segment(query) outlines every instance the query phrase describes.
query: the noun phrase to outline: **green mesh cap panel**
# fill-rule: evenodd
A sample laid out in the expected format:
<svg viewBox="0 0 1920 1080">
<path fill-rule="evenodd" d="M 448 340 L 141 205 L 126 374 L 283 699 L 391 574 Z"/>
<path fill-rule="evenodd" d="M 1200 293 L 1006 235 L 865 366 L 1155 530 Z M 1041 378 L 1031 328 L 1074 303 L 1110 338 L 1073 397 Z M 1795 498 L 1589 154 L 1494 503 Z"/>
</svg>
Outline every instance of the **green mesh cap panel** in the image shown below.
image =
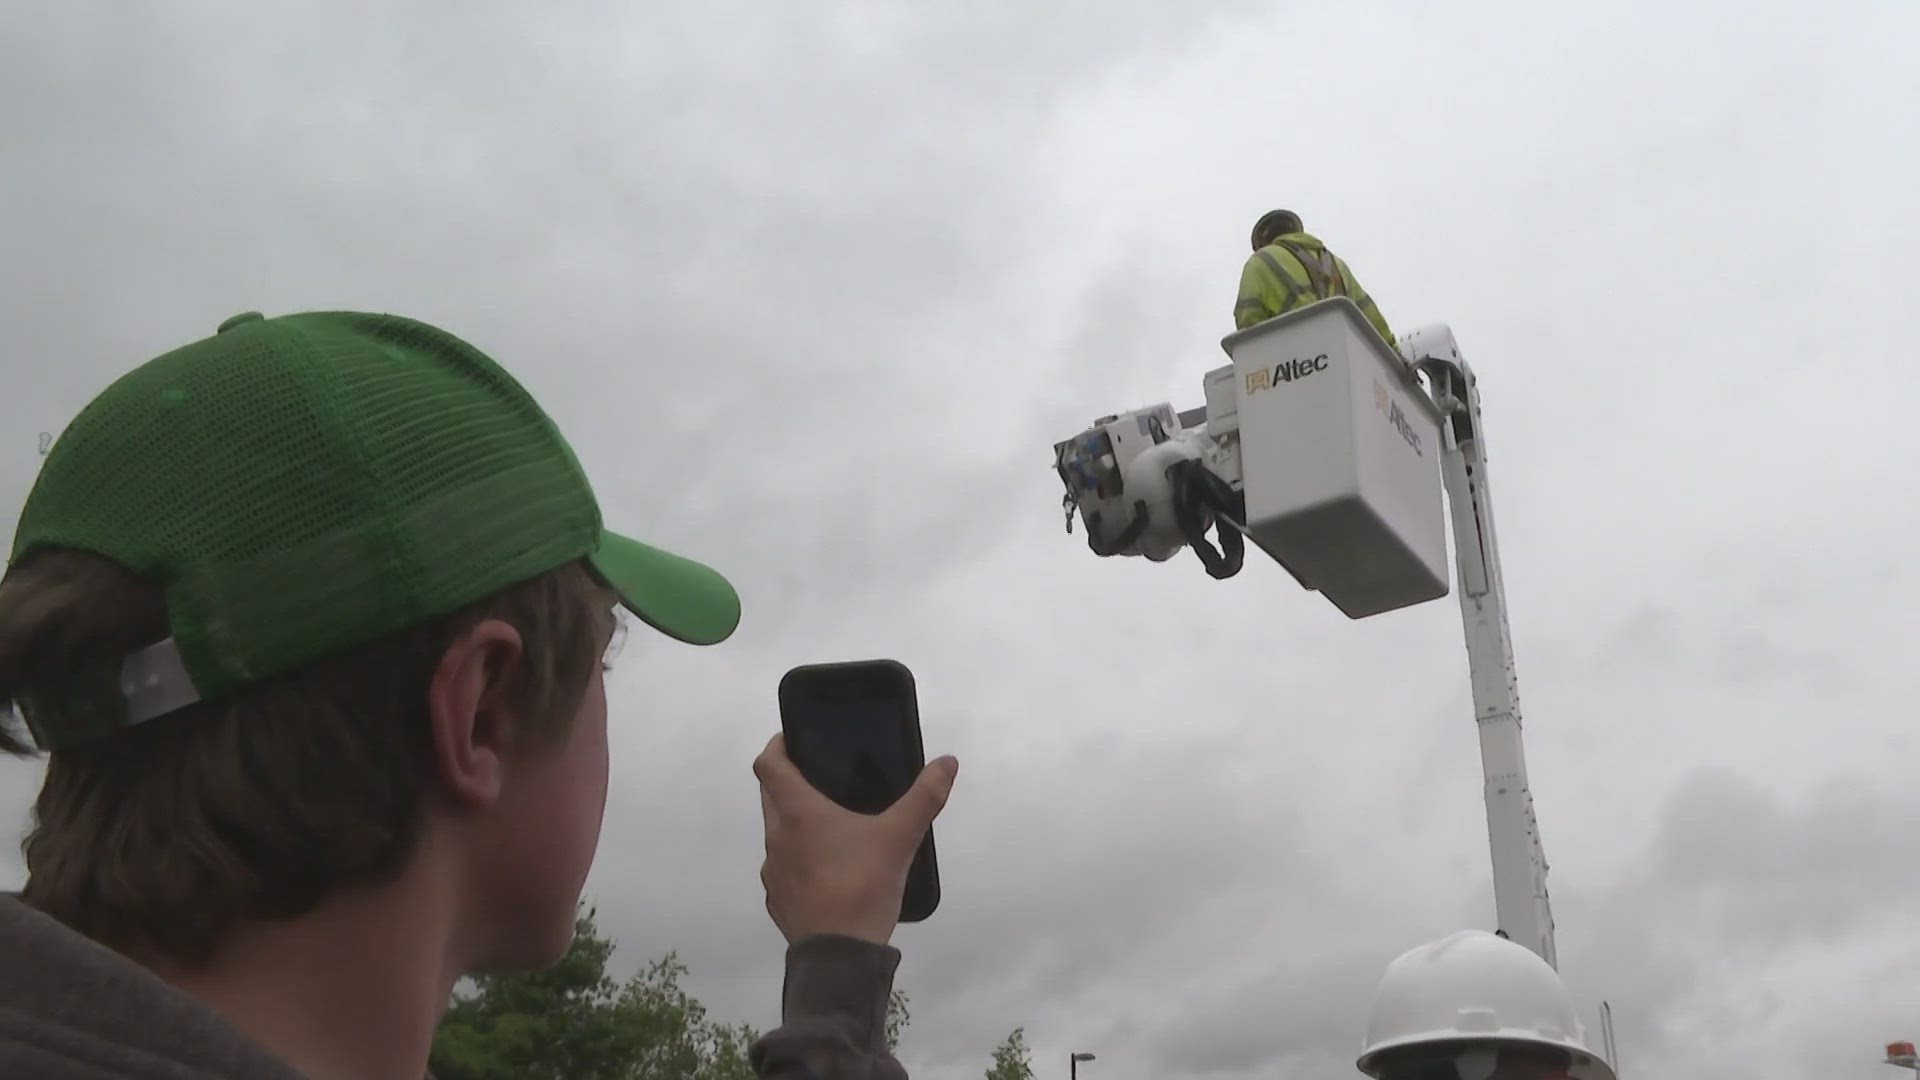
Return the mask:
<svg viewBox="0 0 1920 1080">
<path fill-rule="evenodd" d="M 601 534 L 600 510 L 573 453 L 531 396 L 491 360 L 442 330 L 396 316 L 332 312 L 231 319 L 218 334 L 152 360 L 111 385 L 68 426 L 50 452 L 24 508 L 13 546 L 14 561 L 41 544 L 86 549 L 111 558 L 163 587 L 175 642 L 201 697 L 209 697 L 440 615 L 597 550 Z"/>
</svg>

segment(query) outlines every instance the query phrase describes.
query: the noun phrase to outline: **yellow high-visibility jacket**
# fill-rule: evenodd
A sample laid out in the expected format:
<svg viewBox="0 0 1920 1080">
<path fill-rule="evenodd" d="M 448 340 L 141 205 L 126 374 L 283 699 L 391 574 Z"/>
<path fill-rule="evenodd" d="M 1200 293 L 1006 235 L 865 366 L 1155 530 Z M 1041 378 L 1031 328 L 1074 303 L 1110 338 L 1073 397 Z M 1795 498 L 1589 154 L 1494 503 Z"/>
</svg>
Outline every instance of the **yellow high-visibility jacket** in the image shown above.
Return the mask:
<svg viewBox="0 0 1920 1080">
<path fill-rule="evenodd" d="M 1391 347 L 1396 341 L 1383 315 L 1344 263 L 1318 239 L 1304 232 L 1285 234 L 1252 255 L 1244 266 L 1235 311 L 1235 327 L 1242 330 L 1308 303 L 1338 295 L 1350 297 L 1387 344 Z"/>
</svg>

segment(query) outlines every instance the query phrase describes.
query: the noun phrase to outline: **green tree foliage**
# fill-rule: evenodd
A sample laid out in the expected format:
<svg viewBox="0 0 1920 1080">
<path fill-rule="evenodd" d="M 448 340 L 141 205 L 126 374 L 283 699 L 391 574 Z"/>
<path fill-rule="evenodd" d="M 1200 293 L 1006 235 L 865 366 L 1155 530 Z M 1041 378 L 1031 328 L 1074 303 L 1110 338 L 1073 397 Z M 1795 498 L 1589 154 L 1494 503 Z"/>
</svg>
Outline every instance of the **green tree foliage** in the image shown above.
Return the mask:
<svg viewBox="0 0 1920 1080">
<path fill-rule="evenodd" d="M 885 1024 L 885 1035 L 887 1044 L 890 1050 L 897 1050 L 901 1036 L 910 1018 L 908 1007 L 908 998 L 904 991 L 895 988 L 890 996 Z"/>
<path fill-rule="evenodd" d="M 1033 1080 L 1034 1074 L 1031 1066 L 1030 1049 L 1026 1043 L 1023 1028 L 1017 1028 L 993 1051 L 991 1064 L 985 1074 L 986 1080 Z"/>
<path fill-rule="evenodd" d="M 544 971 L 479 977 L 456 996 L 436 1035 L 430 1064 L 436 1080 L 754 1080 L 747 1052 L 759 1033 L 747 1024 L 726 1024 L 710 1019 L 704 1006 L 680 985 L 688 970 L 671 952 L 619 984 L 605 970 L 616 945 L 598 933 L 593 909 L 579 915 L 574 942 L 560 963 Z M 889 1003 L 886 1028 L 888 1044 L 895 1047 L 909 1019 L 906 995 L 896 989 Z"/>
</svg>

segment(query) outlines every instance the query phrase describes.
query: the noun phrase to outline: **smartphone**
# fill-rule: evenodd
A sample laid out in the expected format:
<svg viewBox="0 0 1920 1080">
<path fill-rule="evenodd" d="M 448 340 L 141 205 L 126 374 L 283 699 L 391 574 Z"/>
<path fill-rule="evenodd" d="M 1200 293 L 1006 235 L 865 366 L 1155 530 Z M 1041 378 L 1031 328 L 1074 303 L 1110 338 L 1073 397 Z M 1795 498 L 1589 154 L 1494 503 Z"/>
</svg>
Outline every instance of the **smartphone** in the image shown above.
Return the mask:
<svg viewBox="0 0 1920 1080">
<path fill-rule="evenodd" d="M 782 678 L 778 690 L 782 728 L 788 755 L 804 777 L 820 792 L 839 805 L 862 814 L 879 814 L 893 805 L 914 783 L 925 763 L 914 678 L 904 663 L 880 660 L 808 665 L 794 668 Z M 940 888 L 933 834 L 930 826 L 910 867 L 899 922 L 919 922 L 929 917 L 940 903 Z"/>
</svg>

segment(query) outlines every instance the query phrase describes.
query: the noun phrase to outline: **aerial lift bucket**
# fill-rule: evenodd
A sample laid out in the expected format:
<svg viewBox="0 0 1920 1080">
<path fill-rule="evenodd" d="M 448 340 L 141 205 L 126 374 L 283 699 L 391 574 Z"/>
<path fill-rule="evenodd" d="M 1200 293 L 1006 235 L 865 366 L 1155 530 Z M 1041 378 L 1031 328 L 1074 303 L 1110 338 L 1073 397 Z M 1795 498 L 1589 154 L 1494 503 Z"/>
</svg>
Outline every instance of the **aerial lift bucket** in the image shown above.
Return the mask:
<svg viewBox="0 0 1920 1080">
<path fill-rule="evenodd" d="M 1450 588 L 1441 469 L 1441 413 L 1410 366 L 1389 347 L 1350 299 L 1338 297 L 1310 304 L 1224 338 L 1222 345 L 1233 363 L 1206 376 L 1208 428 L 1216 435 L 1238 427 L 1247 536 L 1309 588 L 1319 591 L 1343 613 L 1356 619 L 1444 597 Z"/>
</svg>

